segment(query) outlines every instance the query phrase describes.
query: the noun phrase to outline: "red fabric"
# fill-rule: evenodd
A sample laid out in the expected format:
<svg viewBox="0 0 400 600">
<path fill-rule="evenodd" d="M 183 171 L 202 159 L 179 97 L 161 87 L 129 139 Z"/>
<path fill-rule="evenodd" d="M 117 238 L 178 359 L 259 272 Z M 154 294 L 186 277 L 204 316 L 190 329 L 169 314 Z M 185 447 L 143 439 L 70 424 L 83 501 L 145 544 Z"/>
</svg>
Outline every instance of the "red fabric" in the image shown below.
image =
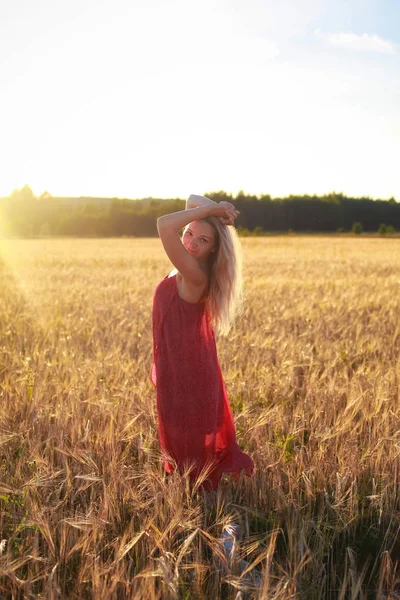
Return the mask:
<svg viewBox="0 0 400 600">
<path fill-rule="evenodd" d="M 249 477 L 254 470 L 254 463 L 250 456 L 241 451 L 237 443 L 233 418 L 217 355 L 215 337 L 203 302 L 195 304 L 187 302 L 179 296 L 175 274 L 160 281 L 154 292 L 152 315 L 153 339 L 153 356 L 150 378 L 156 388 L 159 442 L 162 452 L 164 469 L 169 473 L 174 472 L 174 464 L 167 459 L 172 457 L 176 462 L 182 474 L 185 467 L 190 465 L 194 467 L 189 474 L 192 480 L 197 478 L 203 468 L 211 467 L 212 471 L 202 485 L 207 491 L 217 488 L 223 472 L 229 472 L 237 478 L 243 468 Z"/>
</svg>

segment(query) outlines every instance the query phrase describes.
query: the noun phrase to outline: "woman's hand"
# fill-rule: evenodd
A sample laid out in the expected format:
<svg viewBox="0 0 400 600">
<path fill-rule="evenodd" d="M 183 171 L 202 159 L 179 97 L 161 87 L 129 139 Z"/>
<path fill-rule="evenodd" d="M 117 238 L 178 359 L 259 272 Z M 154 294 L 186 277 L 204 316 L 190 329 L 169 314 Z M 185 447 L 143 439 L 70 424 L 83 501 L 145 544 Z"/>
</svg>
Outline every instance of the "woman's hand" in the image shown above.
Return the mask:
<svg viewBox="0 0 400 600">
<path fill-rule="evenodd" d="M 233 225 L 235 220 L 240 212 L 241 211 L 237 211 L 233 204 L 229 202 L 223 201 L 219 203 L 222 204 L 233 210 L 236 216 L 233 215 L 229 217 L 220 217 L 221 222 L 224 224 L 229 225 Z"/>
<path fill-rule="evenodd" d="M 211 209 L 211 215 L 215 216 L 220 219 L 221 222 L 226 225 L 232 225 L 239 214 L 240 214 L 231 203 L 224 201 L 215 204 Z"/>
</svg>

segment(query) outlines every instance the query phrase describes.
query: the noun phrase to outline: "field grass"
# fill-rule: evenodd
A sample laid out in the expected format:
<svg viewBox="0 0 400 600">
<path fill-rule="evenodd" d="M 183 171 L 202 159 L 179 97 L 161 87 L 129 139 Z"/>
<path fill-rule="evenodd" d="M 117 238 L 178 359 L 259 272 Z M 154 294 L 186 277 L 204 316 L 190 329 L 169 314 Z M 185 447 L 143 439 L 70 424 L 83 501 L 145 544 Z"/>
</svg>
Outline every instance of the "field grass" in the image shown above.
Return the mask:
<svg viewBox="0 0 400 600">
<path fill-rule="evenodd" d="M 400 402 L 400 256 L 398 239 L 278 236 L 242 239 L 246 298 L 245 311 L 228 337 L 217 339 L 219 358 L 231 402 L 239 445 L 255 459 L 255 475 L 234 480 L 226 474 L 215 497 L 191 490 L 187 476 L 166 478 L 161 467 L 157 430 L 155 391 L 149 379 L 152 347 L 151 304 L 155 286 L 172 268 L 157 239 L 108 239 L 2 240 L 0 246 L 0 598 L 137 599 L 264 598 L 273 599 L 400 598 Z M 245 529 L 239 555 L 261 574 L 261 585 L 253 590 L 234 569 L 223 576 L 216 567 L 221 551 L 218 540 L 224 526 L 234 520 Z"/>
</svg>

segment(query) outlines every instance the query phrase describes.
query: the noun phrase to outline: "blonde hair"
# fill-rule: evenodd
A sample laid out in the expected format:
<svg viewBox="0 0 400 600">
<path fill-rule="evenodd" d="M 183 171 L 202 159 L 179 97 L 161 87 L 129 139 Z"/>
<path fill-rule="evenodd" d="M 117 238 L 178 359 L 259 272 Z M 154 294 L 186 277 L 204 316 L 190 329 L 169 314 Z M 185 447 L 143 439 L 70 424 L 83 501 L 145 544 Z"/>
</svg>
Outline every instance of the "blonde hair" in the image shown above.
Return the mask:
<svg viewBox="0 0 400 600">
<path fill-rule="evenodd" d="M 235 227 L 222 224 L 216 216 L 210 216 L 202 219 L 213 227 L 215 235 L 215 250 L 209 256 L 210 275 L 206 306 L 210 319 L 211 325 L 217 334 L 224 336 L 228 334 L 233 324 L 235 317 L 243 312 L 242 252 L 240 243 Z"/>
</svg>

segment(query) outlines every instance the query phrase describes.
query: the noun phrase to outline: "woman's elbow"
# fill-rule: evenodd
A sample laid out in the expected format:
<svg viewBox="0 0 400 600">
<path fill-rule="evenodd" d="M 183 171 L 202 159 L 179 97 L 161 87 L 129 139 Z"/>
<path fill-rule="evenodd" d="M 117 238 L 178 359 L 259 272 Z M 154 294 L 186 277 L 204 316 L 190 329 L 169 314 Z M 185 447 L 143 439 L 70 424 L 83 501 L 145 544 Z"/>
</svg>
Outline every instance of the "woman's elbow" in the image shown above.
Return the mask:
<svg viewBox="0 0 400 600">
<path fill-rule="evenodd" d="M 162 216 L 157 218 L 157 224 L 156 222 L 158 232 L 160 233 L 161 230 L 165 224 L 166 218 L 165 220 L 165 216 Z"/>
</svg>

